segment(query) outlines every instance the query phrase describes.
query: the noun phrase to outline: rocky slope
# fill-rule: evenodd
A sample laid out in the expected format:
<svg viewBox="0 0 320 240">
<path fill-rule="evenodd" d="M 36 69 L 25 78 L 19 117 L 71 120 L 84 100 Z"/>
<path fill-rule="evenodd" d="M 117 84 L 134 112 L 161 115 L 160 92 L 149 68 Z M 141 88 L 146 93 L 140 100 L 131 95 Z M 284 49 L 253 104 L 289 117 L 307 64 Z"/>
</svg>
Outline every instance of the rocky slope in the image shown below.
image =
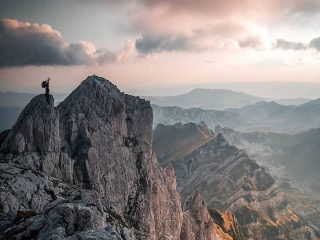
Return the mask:
<svg viewBox="0 0 320 240">
<path fill-rule="evenodd" d="M 319 164 L 320 144 L 320 129 L 314 129 L 300 134 L 292 135 L 283 134 L 268 132 L 251 132 L 247 133 L 239 132 L 229 128 L 215 127 L 215 133 L 222 133 L 231 144 L 246 151 L 251 157 L 255 159 L 261 164 L 267 168 L 269 173 L 274 177 L 279 184 L 282 190 L 287 193 L 287 199 L 298 213 L 303 215 L 305 220 L 309 222 L 319 230 L 320 228 L 320 214 L 319 203 L 320 199 L 319 178 Z"/>
<path fill-rule="evenodd" d="M 214 136 L 213 132 L 203 123 L 197 124 L 192 123 L 184 124 L 178 123 L 171 126 L 161 124 L 157 125 L 153 132 L 154 138 L 153 146 L 153 150 L 157 153 L 157 157 L 160 163 L 161 162 L 163 166 L 170 162 L 174 159 L 179 157 L 179 155 L 185 154 L 187 148 L 190 152 L 191 151 L 201 145 L 213 138 Z M 171 139 L 168 141 L 163 141 L 163 139 Z"/>
<path fill-rule="evenodd" d="M 236 217 L 241 227 L 241 229 L 246 239 L 318 239 L 317 232 L 304 222 L 303 218 L 296 213 L 288 203 L 284 194 L 279 188 L 271 176 L 261 167 L 247 156 L 246 152 L 230 145 L 221 134 L 217 134 L 216 137 L 203 144 L 190 152 L 189 148 L 184 155 L 179 154 L 178 158 L 173 158 L 171 162 L 175 170 L 177 178 L 178 188 L 184 200 L 192 191 L 197 190 L 202 194 L 209 208 L 216 208 L 221 211 L 230 210 Z M 175 145 L 174 139 L 169 135 L 162 141 L 168 141 Z M 161 142 L 161 139 L 154 139 L 154 142 Z M 167 150 L 161 149 L 162 153 Z M 175 156 L 173 151 L 170 155 Z"/>
<path fill-rule="evenodd" d="M 10 131 L 2 134 L 0 161 L 0 238 L 9 239 L 165 239 L 231 239 L 230 235 L 216 224 L 207 213 L 207 209 L 199 195 L 195 196 L 193 202 L 183 210 L 179 195 L 176 189 L 176 179 L 172 168 L 161 169 L 151 148 L 152 134 L 152 110 L 149 102 L 120 92 L 111 82 L 96 76 L 90 76 L 61 103 L 55 108 L 53 96 L 46 98 L 43 94 L 33 98 L 20 115 L 16 123 Z"/>
</svg>

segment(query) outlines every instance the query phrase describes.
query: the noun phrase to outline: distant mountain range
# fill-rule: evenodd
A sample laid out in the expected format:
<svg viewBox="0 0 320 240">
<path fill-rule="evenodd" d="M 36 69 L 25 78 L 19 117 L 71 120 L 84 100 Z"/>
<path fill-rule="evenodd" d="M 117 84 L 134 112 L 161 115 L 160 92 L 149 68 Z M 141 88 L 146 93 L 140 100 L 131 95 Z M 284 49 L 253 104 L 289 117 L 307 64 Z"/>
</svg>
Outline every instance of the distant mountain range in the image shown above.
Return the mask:
<svg viewBox="0 0 320 240">
<path fill-rule="evenodd" d="M 250 127 L 249 130 L 269 131 L 282 132 L 296 132 L 296 133 L 308 130 L 312 128 L 316 128 L 320 127 L 320 100 L 318 99 L 296 106 L 287 106 L 281 105 L 275 102 L 260 102 L 237 109 L 231 109 L 229 110 L 256 123 L 255 126 Z"/>
<path fill-rule="evenodd" d="M 146 99 L 150 100 L 152 104 L 163 106 L 176 106 L 184 108 L 198 108 L 207 109 L 222 110 L 228 108 L 237 108 L 241 107 L 261 101 L 265 100 L 265 99 L 257 97 L 247 94 L 239 92 L 235 92 L 230 90 L 214 89 L 202 89 L 198 88 L 200 89 L 195 89 L 188 93 L 175 96 L 159 97 L 146 97 Z"/>
<path fill-rule="evenodd" d="M 192 122 L 197 123 L 204 122 L 212 129 L 218 125 L 225 126 L 237 129 L 245 129 L 255 125 L 250 119 L 246 118 L 235 112 L 218 110 L 204 110 L 200 108 L 192 108 L 186 109 L 179 107 L 174 106 L 170 107 L 161 107 L 156 105 L 152 105 L 154 118 L 153 123 L 154 128 L 159 123 L 167 125 L 171 124 L 180 123 L 185 123 Z"/>
<path fill-rule="evenodd" d="M 156 105 L 163 106 L 176 106 L 184 108 L 200 108 L 208 110 L 224 110 L 230 108 L 239 108 L 256 103 L 262 101 L 274 101 L 280 104 L 287 105 L 299 105 L 307 102 L 312 99 L 299 98 L 285 99 L 270 99 L 262 98 L 241 92 L 237 92 L 229 90 L 219 89 L 205 89 L 199 88 L 191 91 L 187 93 L 175 96 L 150 96 L 145 98 L 151 101 L 151 103 Z"/>
<path fill-rule="evenodd" d="M 154 127 L 160 123 L 164 124 L 185 123 L 192 122 L 196 123 L 205 122 L 212 130 L 218 125 L 225 127 L 229 127 L 237 130 L 246 131 L 270 131 L 288 133 L 297 133 L 320 127 L 320 100 L 316 99 L 303 104 L 296 106 L 291 105 L 287 106 L 282 105 L 275 102 L 260 102 L 240 108 L 229 109 L 225 110 L 206 110 L 199 108 L 192 108 L 186 109 L 179 107 L 162 107 L 157 105 L 153 105 L 154 115 Z"/>
<path fill-rule="evenodd" d="M 193 122 L 197 123 L 204 122 L 211 128 L 219 125 L 245 131 L 268 131 L 297 133 L 314 128 L 320 127 L 320 99 L 311 100 L 302 98 L 270 100 L 239 92 L 235 92 L 230 90 L 212 89 L 195 89 L 188 93 L 176 96 L 162 97 L 145 97 L 153 103 L 154 115 L 154 126 L 159 123 L 168 124 L 173 124 L 179 122 L 184 123 Z"/>
<path fill-rule="evenodd" d="M 188 93 L 176 96 L 168 97 L 146 97 L 153 103 L 154 115 L 154 127 L 159 123 L 168 124 L 194 122 L 199 123 L 203 121 L 212 129 L 218 125 L 225 127 L 229 127 L 237 130 L 252 131 L 301 132 L 313 128 L 320 127 L 320 100 L 317 99 L 306 102 L 308 99 L 281 99 L 276 101 L 288 104 L 288 106 L 282 105 L 274 101 L 269 102 L 264 99 L 247 94 L 228 90 L 210 89 L 196 89 Z M 0 93 L 0 131 L 10 128 L 27 102 L 35 95 L 31 94 L 6 92 L 8 93 Z M 53 94 L 59 103 L 65 98 L 65 94 Z M 301 105 L 294 105 L 301 103 Z"/>
<path fill-rule="evenodd" d="M 312 100 L 313 99 L 299 98 L 290 98 L 286 99 L 273 99 L 271 100 L 279 104 L 284 105 L 300 105 L 308 102 Z"/>
</svg>

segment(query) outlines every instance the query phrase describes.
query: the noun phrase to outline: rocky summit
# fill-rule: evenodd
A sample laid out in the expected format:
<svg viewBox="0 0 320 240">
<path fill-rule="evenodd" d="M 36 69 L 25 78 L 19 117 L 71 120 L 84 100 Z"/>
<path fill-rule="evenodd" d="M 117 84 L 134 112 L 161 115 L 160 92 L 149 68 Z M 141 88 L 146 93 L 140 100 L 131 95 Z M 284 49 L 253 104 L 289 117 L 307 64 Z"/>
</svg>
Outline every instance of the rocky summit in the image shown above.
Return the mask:
<svg viewBox="0 0 320 240">
<path fill-rule="evenodd" d="M 116 240 L 151 239 L 211 240 L 218 239 L 233 239 L 233 229 L 238 229 L 236 221 L 231 215 L 209 211 L 204 201 L 199 193 L 192 193 L 188 202 L 182 204 L 176 188 L 176 180 L 174 170 L 170 166 L 164 169 L 159 165 L 152 149 L 152 109 L 149 102 L 123 93 L 109 81 L 96 76 L 90 76 L 63 101 L 55 108 L 53 96 L 37 95 L 24 109 L 11 130 L 1 133 L 0 162 L 0 239 L 66 239 L 70 240 L 81 239 L 112 239 Z"/>
</svg>

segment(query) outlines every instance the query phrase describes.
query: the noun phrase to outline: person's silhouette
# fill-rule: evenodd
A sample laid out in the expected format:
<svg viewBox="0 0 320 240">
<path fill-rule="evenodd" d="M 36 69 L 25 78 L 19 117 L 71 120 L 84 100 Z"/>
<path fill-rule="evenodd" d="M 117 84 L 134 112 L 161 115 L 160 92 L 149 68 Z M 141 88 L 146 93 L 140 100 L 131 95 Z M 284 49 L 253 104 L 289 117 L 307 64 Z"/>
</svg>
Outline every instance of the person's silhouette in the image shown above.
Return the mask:
<svg viewBox="0 0 320 240">
<path fill-rule="evenodd" d="M 43 89 L 44 87 L 45 89 L 45 95 L 47 99 L 48 104 L 49 102 L 49 84 L 50 78 L 46 79 L 48 80 L 43 81 L 41 85 Z"/>
</svg>

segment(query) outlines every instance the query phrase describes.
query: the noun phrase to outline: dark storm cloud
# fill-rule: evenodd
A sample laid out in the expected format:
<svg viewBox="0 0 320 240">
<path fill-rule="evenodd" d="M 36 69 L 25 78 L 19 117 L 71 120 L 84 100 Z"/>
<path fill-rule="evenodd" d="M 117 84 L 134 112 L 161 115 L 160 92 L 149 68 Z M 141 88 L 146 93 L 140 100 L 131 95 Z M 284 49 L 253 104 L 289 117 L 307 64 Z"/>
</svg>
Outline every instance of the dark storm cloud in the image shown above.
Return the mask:
<svg viewBox="0 0 320 240">
<path fill-rule="evenodd" d="M 315 49 L 318 51 L 320 51 L 320 37 L 319 37 L 311 40 L 309 44 L 304 44 L 306 43 L 288 41 L 283 39 L 277 39 L 275 44 L 274 46 L 275 48 L 279 48 L 287 50 L 300 50 L 311 49 Z"/>
<path fill-rule="evenodd" d="M 257 49 L 263 47 L 263 45 L 259 37 L 255 36 L 250 36 L 252 37 L 248 37 L 238 42 L 239 46 L 242 48 L 253 48 Z"/>
<path fill-rule="evenodd" d="M 300 42 L 296 42 L 288 41 L 284 39 L 277 39 L 275 44 L 275 48 L 279 48 L 287 50 L 293 49 L 291 50 L 303 50 L 309 47 L 305 44 Z"/>
<path fill-rule="evenodd" d="M 147 54 L 157 52 L 161 52 L 165 51 L 169 52 L 178 51 L 185 51 L 192 50 L 193 48 L 192 39 L 182 35 L 178 35 L 180 36 L 144 36 L 136 40 L 135 45 L 136 49 L 141 53 L 143 54 Z"/>
<path fill-rule="evenodd" d="M 41 66 L 42 65 L 74 65 L 91 64 L 97 62 L 102 62 L 112 60 L 114 56 L 110 52 L 103 50 L 97 52 L 91 43 L 83 42 L 69 44 L 63 41 L 61 34 L 50 26 L 45 24 L 32 24 L 11 19 L 0 19 L 0 68 L 9 67 L 33 65 Z"/>
<path fill-rule="evenodd" d="M 311 41 L 309 45 L 311 46 L 309 47 L 316 49 L 318 51 L 320 51 L 320 37 L 316 38 L 315 38 L 312 40 Z"/>
</svg>

